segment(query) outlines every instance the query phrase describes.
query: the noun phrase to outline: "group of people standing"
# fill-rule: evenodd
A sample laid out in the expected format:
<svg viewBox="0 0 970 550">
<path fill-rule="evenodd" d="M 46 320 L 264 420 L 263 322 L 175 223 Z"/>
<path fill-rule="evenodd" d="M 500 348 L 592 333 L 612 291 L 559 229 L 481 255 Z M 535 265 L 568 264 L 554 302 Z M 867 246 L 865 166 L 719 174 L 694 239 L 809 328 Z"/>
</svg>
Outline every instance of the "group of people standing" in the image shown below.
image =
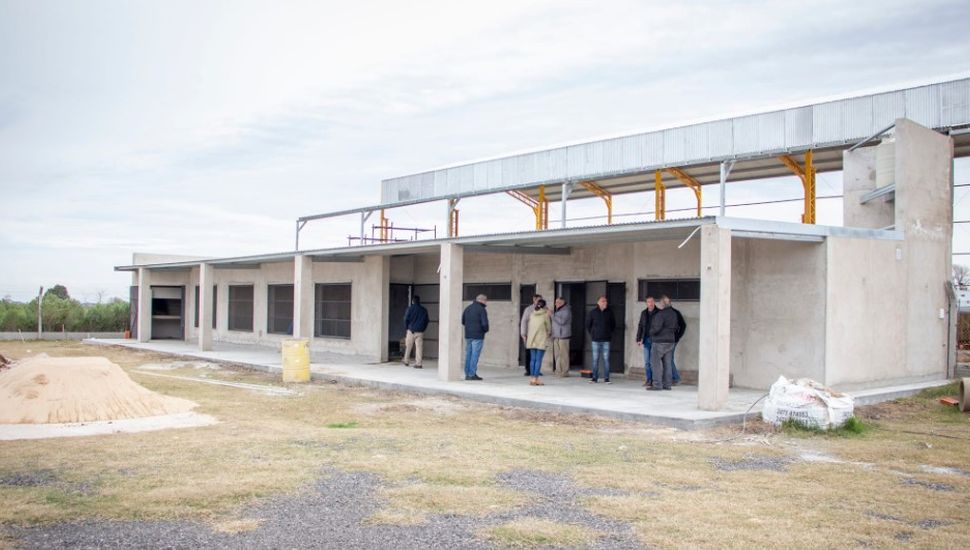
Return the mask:
<svg viewBox="0 0 970 550">
<path fill-rule="evenodd" d="M 572 311 L 564 298 L 557 297 L 551 310 L 541 295 L 535 294 L 531 306 L 524 308 L 520 321 L 520 336 L 527 351 L 527 357 L 524 375 L 530 377 L 530 385 L 544 385 L 540 379 L 544 359 L 561 378 L 569 376 L 570 364 L 569 353 L 572 334 Z M 674 359 L 675 348 L 686 330 L 686 323 L 681 313 L 672 306 L 669 297 L 663 295 L 657 300 L 648 296 L 645 301 L 646 307 L 640 316 L 636 338 L 637 344 L 643 348 L 647 390 L 669 390 L 681 380 Z M 610 384 L 609 348 L 616 328 L 616 321 L 606 296 L 599 296 L 596 307 L 586 315 L 585 326 L 592 343 L 592 371 L 589 383 L 599 383 L 601 367 L 603 383 Z M 465 344 L 464 374 L 467 381 L 482 381 L 477 372 L 477 365 L 489 326 L 487 311 L 487 296 L 480 294 L 463 312 L 461 321 L 464 328 Z M 423 336 L 429 321 L 427 310 L 420 304 L 420 297 L 415 295 L 405 315 L 406 337 L 404 364 L 408 367 L 412 346 L 415 351 L 415 368 L 422 368 Z M 546 355 L 548 349 L 552 357 Z"/>
<path fill-rule="evenodd" d="M 684 334 L 687 326 L 682 314 L 672 306 L 669 296 L 662 295 L 658 301 L 651 297 L 645 299 L 646 308 L 641 312 L 636 337 L 637 345 L 643 348 L 646 379 L 644 384 L 649 391 L 670 390 L 672 385 L 680 384 L 680 376 L 674 360 L 676 346 Z M 654 378 L 654 373 L 659 374 L 658 378 Z"/>
</svg>

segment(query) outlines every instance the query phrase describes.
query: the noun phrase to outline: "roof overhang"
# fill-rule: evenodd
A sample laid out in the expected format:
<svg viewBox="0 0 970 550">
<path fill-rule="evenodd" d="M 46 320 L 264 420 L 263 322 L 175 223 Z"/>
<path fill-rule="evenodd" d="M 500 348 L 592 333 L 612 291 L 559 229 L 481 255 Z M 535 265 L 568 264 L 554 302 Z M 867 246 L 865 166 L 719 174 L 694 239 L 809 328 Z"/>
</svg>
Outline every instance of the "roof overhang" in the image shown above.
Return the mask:
<svg viewBox="0 0 970 550">
<path fill-rule="evenodd" d="M 811 242 L 822 242 L 825 238 L 833 236 L 876 239 L 903 240 L 902 232 L 890 230 L 824 226 L 740 218 L 707 216 L 707 217 L 568 228 L 542 231 L 532 231 L 357 246 L 249 256 L 151 264 L 116 266 L 115 271 L 137 271 L 140 267 L 155 270 L 187 270 L 206 263 L 220 269 L 252 269 L 268 263 L 291 262 L 297 256 L 309 257 L 313 262 L 362 262 L 367 256 L 395 256 L 439 254 L 441 244 L 456 244 L 462 246 L 471 253 L 537 254 L 562 255 L 571 253 L 573 247 L 603 244 L 655 241 L 685 241 L 693 237 L 701 226 L 714 224 L 731 231 L 734 237 Z"/>
</svg>

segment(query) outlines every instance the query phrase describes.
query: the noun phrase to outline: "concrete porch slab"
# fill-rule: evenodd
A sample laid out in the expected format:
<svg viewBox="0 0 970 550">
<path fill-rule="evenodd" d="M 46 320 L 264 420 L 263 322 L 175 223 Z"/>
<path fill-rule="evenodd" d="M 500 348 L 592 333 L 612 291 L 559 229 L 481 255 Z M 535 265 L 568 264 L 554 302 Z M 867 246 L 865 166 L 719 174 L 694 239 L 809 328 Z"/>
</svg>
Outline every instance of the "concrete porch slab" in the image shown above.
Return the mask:
<svg viewBox="0 0 970 550">
<path fill-rule="evenodd" d="M 426 394 L 448 395 L 485 403 L 555 411 L 601 415 L 685 429 L 693 429 L 728 423 L 740 423 L 749 407 L 751 419 L 759 416 L 761 403 L 751 407 L 766 391 L 732 388 L 726 405 L 722 411 L 702 411 L 697 408 L 697 386 L 675 386 L 672 391 L 646 392 L 639 381 L 614 375 L 612 384 L 593 384 L 575 374 L 566 379 L 546 372 L 541 387 L 530 386 L 521 368 L 481 368 L 478 373 L 484 380 L 480 382 L 463 381 L 451 382 L 438 380 L 436 362 L 426 361 L 423 369 L 406 368 L 399 362 L 375 363 L 361 357 L 314 351 L 311 355 L 311 377 L 316 380 L 326 380 L 390 390 Z M 129 340 L 107 339 L 87 339 L 86 343 L 98 345 L 114 345 L 198 360 L 236 364 L 271 373 L 282 373 L 281 352 L 275 347 L 221 343 L 214 344 L 212 351 L 200 352 L 195 344 L 181 341 L 155 341 L 144 343 Z M 858 392 L 866 404 L 913 394 L 925 388 L 945 383 L 940 381 Z"/>
</svg>

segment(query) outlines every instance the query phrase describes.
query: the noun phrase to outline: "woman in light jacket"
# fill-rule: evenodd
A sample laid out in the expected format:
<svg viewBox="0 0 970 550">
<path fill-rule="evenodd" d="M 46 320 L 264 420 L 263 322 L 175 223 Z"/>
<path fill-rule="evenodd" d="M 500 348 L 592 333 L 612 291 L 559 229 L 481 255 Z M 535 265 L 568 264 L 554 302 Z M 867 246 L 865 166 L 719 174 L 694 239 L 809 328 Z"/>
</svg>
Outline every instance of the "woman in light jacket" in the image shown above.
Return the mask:
<svg viewBox="0 0 970 550">
<path fill-rule="evenodd" d="M 536 303 L 528 321 L 528 327 L 525 345 L 530 351 L 530 385 L 544 385 L 539 379 L 542 361 L 551 332 L 551 319 L 544 300 L 540 299 Z"/>
</svg>

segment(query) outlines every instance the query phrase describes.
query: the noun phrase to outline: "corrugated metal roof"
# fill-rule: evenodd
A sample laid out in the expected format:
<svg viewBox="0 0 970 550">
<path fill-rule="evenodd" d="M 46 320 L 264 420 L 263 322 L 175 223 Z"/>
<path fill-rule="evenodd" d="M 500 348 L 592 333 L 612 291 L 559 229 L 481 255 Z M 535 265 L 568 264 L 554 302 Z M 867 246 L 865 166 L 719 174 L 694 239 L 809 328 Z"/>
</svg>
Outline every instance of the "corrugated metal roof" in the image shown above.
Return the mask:
<svg viewBox="0 0 970 550">
<path fill-rule="evenodd" d="M 970 125 L 970 78 L 957 80 L 843 99 L 560 147 L 460 165 L 383 180 L 381 186 L 381 207 L 391 207 L 433 200 L 580 181 L 596 181 L 614 193 L 626 192 L 621 182 L 615 180 L 637 174 L 651 176 L 638 178 L 636 190 L 652 190 L 652 172 L 667 167 L 689 168 L 688 172 L 696 177 L 695 170 L 717 173 L 704 167 L 729 159 L 762 159 L 785 153 L 799 155 L 808 150 L 817 151 L 818 171 L 841 169 L 841 152 L 844 147 L 866 138 L 900 118 L 907 118 L 927 127 L 943 131 Z M 957 155 L 970 154 L 969 141 L 958 148 Z M 547 197 L 557 201 L 560 191 L 546 188 Z M 731 181 L 745 179 L 745 171 L 732 172 Z M 681 184 L 667 175 L 664 184 L 675 188 Z M 749 177 L 769 177 L 773 175 L 750 170 Z M 573 197 L 589 196 L 587 191 L 577 188 Z M 700 183 L 711 183 L 715 180 L 702 179 Z M 777 175 L 788 175 L 783 168 Z"/>
</svg>

